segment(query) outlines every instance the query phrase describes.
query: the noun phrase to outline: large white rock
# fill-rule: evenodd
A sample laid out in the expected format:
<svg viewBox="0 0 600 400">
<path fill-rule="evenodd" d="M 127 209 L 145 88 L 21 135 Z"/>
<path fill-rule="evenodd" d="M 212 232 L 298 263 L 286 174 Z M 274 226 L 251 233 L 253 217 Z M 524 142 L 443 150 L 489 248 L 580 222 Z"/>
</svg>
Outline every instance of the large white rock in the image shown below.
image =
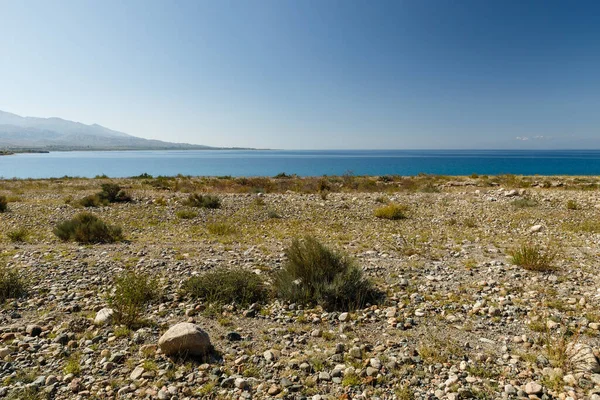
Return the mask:
<svg viewBox="0 0 600 400">
<path fill-rule="evenodd" d="M 204 356 L 210 352 L 211 346 L 209 335 L 195 324 L 189 323 L 180 323 L 175 325 L 162 335 L 158 343 L 161 350 L 165 355 L 177 355 Z"/>
<path fill-rule="evenodd" d="M 94 322 L 97 325 L 103 325 L 111 323 L 113 318 L 114 313 L 113 309 L 109 308 L 103 308 L 97 312 Z"/>
<path fill-rule="evenodd" d="M 600 365 L 594 354 L 592 347 L 586 344 L 580 343 L 570 343 L 567 347 L 566 352 L 568 357 L 575 372 L 594 373 L 600 373 Z"/>
</svg>

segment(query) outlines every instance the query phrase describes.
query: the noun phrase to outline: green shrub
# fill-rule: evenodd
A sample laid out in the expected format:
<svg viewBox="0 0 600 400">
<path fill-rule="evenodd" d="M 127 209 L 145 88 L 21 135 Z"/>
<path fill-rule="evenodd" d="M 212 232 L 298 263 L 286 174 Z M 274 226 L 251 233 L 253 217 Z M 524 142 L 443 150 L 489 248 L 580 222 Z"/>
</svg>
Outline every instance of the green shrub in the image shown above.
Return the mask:
<svg viewBox="0 0 600 400">
<path fill-rule="evenodd" d="M 191 194 L 188 198 L 183 204 L 191 207 L 204 208 L 216 209 L 221 207 L 221 201 L 217 196 L 209 195 Z"/>
<path fill-rule="evenodd" d="M 201 275 L 190 278 L 183 285 L 183 291 L 193 297 L 198 298 L 211 303 L 226 304 L 234 303 L 242 306 L 246 306 L 253 303 L 260 303 L 266 301 L 268 297 L 268 293 L 261 277 L 250 271 L 239 269 L 217 268 Z"/>
<path fill-rule="evenodd" d="M 278 219 L 282 218 L 280 214 L 277 211 L 273 210 L 268 210 L 267 214 L 268 218 L 273 219 Z"/>
<path fill-rule="evenodd" d="M 221 236 L 231 235 L 237 232 L 236 231 L 236 230 L 234 226 L 233 226 L 228 223 L 222 222 L 215 222 L 211 223 L 208 223 L 207 226 L 208 232 L 214 235 Z"/>
<path fill-rule="evenodd" d="M 101 191 L 97 194 L 101 199 L 106 201 L 110 203 L 116 203 L 131 202 L 132 200 L 131 196 L 120 187 L 119 185 L 111 183 L 101 184 Z"/>
<path fill-rule="evenodd" d="M 574 200 L 568 200 L 567 205 L 566 204 L 567 209 L 572 210 L 577 210 L 580 208 L 578 203 Z"/>
<path fill-rule="evenodd" d="M 509 254 L 512 258 L 512 262 L 516 265 L 520 266 L 528 270 L 539 271 L 547 271 L 555 269 L 552 265 L 555 255 L 553 252 L 545 251 L 540 246 L 534 245 L 524 244 L 510 251 Z"/>
<path fill-rule="evenodd" d="M 54 229 L 54 234 L 64 241 L 74 241 L 85 244 L 90 243 L 112 243 L 123 239 L 122 230 L 119 226 L 108 225 L 93 214 L 89 213 L 80 213 L 70 220 L 65 221 L 57 225 Z"/>
<path fill-rule="evenodd" d="M 10 241 L 13 242 L 26 242 L 27 238 L 29 234 L 28 230 L 24 228 L 20 228 L 12 231 L 10 231 L 6 234 Z"/>
<path fill-rule="evenodd" d="M 0 301 L 3 301 L 7 299 L 20 297 L 26 294 L 26 287 L 25 283 L 19 274 L 15 269 L 10 269 L 4 265 L 0 265 Z"/>
<path fill-rule="evenodd" d="M 142 272 L 126 271 L 117 276 L 114 280 L 114 292 L 109 298 L 109 304 L 114 311 L 114 323 L 133 327 L 140 323 L 140 319 L 147 305 L 151 303 L 160 297 L 159 282 L 157 278 L 151 278 Z"/>
<path fill-rule="evenodd" d="M 8 201 L 6 197 L 7 196 L 0 196 L 0 213 L 5 212 L 8 210 Z"/>
<path fill-rule="evenodd" d="M 93 194 L 95 195 L 90 195 L 86 196 L 78 201 L 78 205 L 85 207 L 98 207 L 108 205 L 108 203 L 102 200 L 98 194 Z"/>
<path fill-rule="evenodd" d="M 176 216 L 181 219 L 192 219 L 197 217 L 198 215 L 198 213 L 194 211 L 190 210 L 183 209 L 176 211 Z"/>
<path fill-rule="evenodd" d="M 399 204 L 393 204 L 393 203 L 376 209 L 374 213 L 375 217 L 383 219 L 398 220 L 407 218 L 406 214 L 407 210 L 407 206 Z"/>
<path fill-rule="evenodd" d="M 295 239 L 290 247 L 286 249 L 287 262 L 284 267 L 275 277 L 275 287 L 279 297 L 292 302 L 306 304 L 318 304 L 329 310 L 351 310 L 362 307 L 368 303 L 377 303 L 382 297 L 381 292 L 377 291 L 369 280 L 363 277 L 363 272 L 352 260 L 329 249 L 312 237 L 306 237 L 302 240 Z"/>
<path fill-rule="evenodd" d="M 524 197 L 526 198 L 517 199 L 513 201 L 511 203 L 513 207 L 518 208 L 529 208 L 538 206 L 538 202 L 535 200 L 530 198 Z"/>
</svg>

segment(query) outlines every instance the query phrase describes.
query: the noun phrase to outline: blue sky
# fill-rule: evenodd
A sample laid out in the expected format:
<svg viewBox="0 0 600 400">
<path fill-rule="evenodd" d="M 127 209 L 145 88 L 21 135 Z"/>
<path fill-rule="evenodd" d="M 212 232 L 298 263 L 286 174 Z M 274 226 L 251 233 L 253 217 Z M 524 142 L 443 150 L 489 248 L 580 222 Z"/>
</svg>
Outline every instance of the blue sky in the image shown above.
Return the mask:
<svg viewBox="0 0 600 400">
<path fill-rule="evenodd" d="M 170 1 L 0 0 L 0 110 L 31 116 L 56 116 L 86 123 L 96 123 L 140 137 L 219 146 L 241 146 L 296 149 L 349 148 L 505 148 L 558 147 L 600 139 L 600 1 L 511 1 L 451 0 L 377 1 L 342 0 Z"/>
</svg>

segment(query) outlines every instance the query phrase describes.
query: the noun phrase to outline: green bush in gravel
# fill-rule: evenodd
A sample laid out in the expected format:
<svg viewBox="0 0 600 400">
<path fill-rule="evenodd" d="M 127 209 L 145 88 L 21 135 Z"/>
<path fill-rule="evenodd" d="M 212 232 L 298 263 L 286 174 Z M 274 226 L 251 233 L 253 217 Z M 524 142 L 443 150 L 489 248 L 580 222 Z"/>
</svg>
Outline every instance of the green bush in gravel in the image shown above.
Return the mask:
<svg viewBox="0 0 600 400">
<path fill-rule="evenodd" d="M 119 241 L 123 239 L 122 231 L 121 227 L 107 224 L 93 214 L 89 213 L 80 213 L 70 220 L 59 223 L 54 229 L 54 234 L 64 241 L 74 241 L 85 244 L 96 243 L 111 243 Z"/>
<path fill-rule="evenodd" d="M 184 203 L 184 205 L 191 207 L 203 208 L 216 209 L 221 207 L 221 201 L 218 196 L 211 195 L 191 194 L 188 198 Z"/>
<path fill-rule="evenodd" d="M 114 292 L 109 298 L 109 305 L 114 311 L 114 323 L 134 327 L 140 323 L 143 314 L 147 305 L 160 298 L 160 289 L 159 280 L 155 277 L 151 277 L 147 274 L 130 270 L 125 271 L 114 278 Z"/>
<path fill-rule="evenodd" d="M 229 304 L 234 303 L 242 306 L 246 306 L 253 303 L 260 303 L 265 302 L 268 298 L 268 292 L 261 277 L 253 272 L 237 268 L 233 269 L 229 268 L 220 267 L 191 278 L 184 282 L 182 289 L 186 293 L 192 297 L 201 299 L 207 302 L 221 304 Z"/>
<path fill-rule="evenodd" d="M 21 277 L 19 273 L 14 269 L 9 268 L 4 265 L 0 265 L 0 301 L 5 301 L 6 299 L 17 298 L 22 296 L 26 294 L 26 285 L 24 281 Z"/>
<path fill-rule="evenodd" d="M 8 209 L 8 201 L 6 197 L 7 196 L 0 196 L 0 213 L 6 212 Z"/>
<path fill-rule="evenodd" d="M 279 297 L 290 302 L 306 304 L 317 304 L 328 310 L 340 310 L 347 311 L 363 307 L 368 303 L 373 304 L 378 303 L 384 295 L 375 288 L 372 282 L 363 276 L 363 271 L 348 256 L 339 254 L 326 247 L 313 237 L 306 237 L 302 240 L 295 239 L 290 247 L 286 249 L 287 262 L 284 267 L 275 277 L 275 289 Z"/>
</svg>

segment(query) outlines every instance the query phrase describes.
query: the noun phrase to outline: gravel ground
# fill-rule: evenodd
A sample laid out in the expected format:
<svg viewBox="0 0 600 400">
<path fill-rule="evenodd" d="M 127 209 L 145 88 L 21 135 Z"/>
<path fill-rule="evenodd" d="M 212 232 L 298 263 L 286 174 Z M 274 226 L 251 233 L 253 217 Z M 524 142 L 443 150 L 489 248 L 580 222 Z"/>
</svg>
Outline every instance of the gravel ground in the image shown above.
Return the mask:
<svg viewBox="0 0 600 400">
<path fill-rule="evenodd" d="M 436 179 L 420 189 L 408 190 L 394 181 L 365 190 L 333 186 L 328 192 L 234 193 L 241 190 L 223 183 L 218 189 L 223 207 L 214 210 L 198 209 L 191 220 L 177 217 L 191 185 L 186 178 L 177 190 L 162 190 L 140 180 L 115 180 L 131 193 L 135 202 L 92 209 L 104 221 L 121 225 L 127 240 L 112 245 L 84 245 L 59 241 L 52 233 L 55 224 L 83 210 L 67 203 L 97 191 L 102 180 L 69 179 L 32 181 L 0 181 L 0 194 L 9 197 L 9 211 L 0 215 L 0 262 L 18 270 L 29 285 L 27 297 L 7 300 L 0 309 L 0 397 L 75 399 L 153 398 L 164 399 L 221 398 L 344 399 L 581 398 L 600 399 L 599 328 L 600 191 L 594 178 L 541 177 L 495 182 L 481 177 Z M 181 295 L 180 286 L 189 277 L 217 267 L 244 267 L 267 279 L 285 263 L 284 251 L 294 238 L 312 234 L 322 242 L 353 257 L 386 296 L 384 303 L 345 313 L 276 301 L 249 309 L 226 305 L 217 315 L 205 312 L 207 305 Z M 106 307 L 115 276 L 129 267 L 159 278 L 164 296 L 145 311 L 146 326 L 136 330 L 109 324 L 93 324 L 98 311 Z M 178 322 L 192 322 L 208 333 L 216 352 L 202 361 L 167 358 L 157 347 L 159 336 Z M 509 252 L 523 244 L 534 244 L 554 256 L 551 271 L 531 271 L 513 264 Z M 388 201 L 408 206 L 407 218 L 395 221 L 375 218 L 373 212 Z M 5 234 L 24 227 L 29 233 L 26 243 L 12 243 Z"/>
</svg>

